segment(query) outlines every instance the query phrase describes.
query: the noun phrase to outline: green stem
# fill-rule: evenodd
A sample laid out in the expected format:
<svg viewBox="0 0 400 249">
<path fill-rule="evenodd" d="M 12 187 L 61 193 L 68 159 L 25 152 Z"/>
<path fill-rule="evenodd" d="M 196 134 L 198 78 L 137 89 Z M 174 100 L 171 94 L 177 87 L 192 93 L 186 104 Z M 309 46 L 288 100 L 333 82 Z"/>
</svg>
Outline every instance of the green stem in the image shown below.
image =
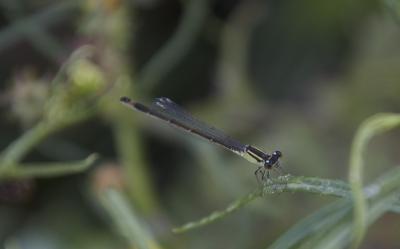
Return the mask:
<svg viewBox="0 0 400 249">
<path fill-rule="evenodd" d="M 391 129 L 400 125 L 400 114 L 382 113 L 373 116 L 364 121 L 358 130 L 353 141 L 351 151 L 349 175 L 349 180 L 353 194 L 354 210 L 354 218 L 353 241 L 352 248 L 358 248 L 365 234 L 367 225 L 367 206 L 366 197 L 363 190 L 363 177 L 364 165 L 363 156 L 369 141 L 372 137 Z"/>
<path fill-rule="evenodd" d="M 153 237 L 149 230 L 143 222 L 135 212 L 131 205 L 124 195 L 117 190 L 113 189 L 104 189 L 100 194 L 100 199 L 104 207 L 110 216 L 121 234 L 129 241 L 131 248 L 146 249 L 160 249 L 161 247 Z"/>
<path fill-rule="evenodd" d="M 148 214 L 152 213 L 159 207 L 149 174 L 148 168 L 144 159 L 138 131 L 134 126 L 134 124 L 127 122 L 123 122 L 120 120 L 114 123 L 113 130 L 118 153 L 126 175 L 129 193 L 133 198 L 140 210 Z"/>
<path fill-rule="evenodd" d="M 22 136 L 13 142 L 3 151 L 1 155 L 0 168 L 1 170 L 5 170 L 19 162 L 33 147 L 45 138 L 48 134 L 52 132 L 54 127 L 50 126 L 45 122 L 40 122 L 34 127 L 25 132 Z"/>
<path fill-rule="evenodd" d="M 183 17 L 176 31 L 170 39 L 150 60 L 141 71 L 138 77 L 138 80 L 142 87 L 147 91 L 154 88 L 156 84 L 158 84 L 174 67 L 188 52 L 195 42 L 204 25 L 207 16 L 209 11 L 209 0 L 189 0 L 185 7 Z"/>
<path fill-rule="evenodd" d="M 65 2 L 61 2 L 54 4 L 42 11 L 24 18 L 19 19 L 7 27 L 1 30 L 0 35 L 0 49 L 3 49 L 23 39 L 26 39 L 27 37 L 26 29 L 32 26 L 38 27 L 42 27 L 44 30 L 48 30 L 49 26 L 53 25 L 61 20 L 71 13 L 78 6 L 77 1 L 69 1 Z M 28 38 L 32 38 L 29 35 Z"/>
<path fill-rule="evenodd" d="M 179 227 L 173 229 L 172 231 L 175 233 L 182 233 L 208 224 L 220 219 L 233 212 L 239 209 L 243 206 L 262 195 L 262 190 L 258 189 L 240 199 L 235 201 L 229 205 L 223 210 L 217 211 L 215 211 L 209 215 L 208 216 L 196 221 L 190 222 L 186 224 Z"/>
<path fill-rule="evenodd" d="M 7 170 L 2 172 L 3 173 L 0 178 L 14 179 L 25 178 L 34 178 L 54 177 L 78 173 L 84 171 L 93 164 L 98 157 L 96 154 L 92 154 L 83 160 L 74 162 L 53 163 L 49 163 L 21 164 L 23 165 L 16 164 L 11 167 Z"/>
</svg>

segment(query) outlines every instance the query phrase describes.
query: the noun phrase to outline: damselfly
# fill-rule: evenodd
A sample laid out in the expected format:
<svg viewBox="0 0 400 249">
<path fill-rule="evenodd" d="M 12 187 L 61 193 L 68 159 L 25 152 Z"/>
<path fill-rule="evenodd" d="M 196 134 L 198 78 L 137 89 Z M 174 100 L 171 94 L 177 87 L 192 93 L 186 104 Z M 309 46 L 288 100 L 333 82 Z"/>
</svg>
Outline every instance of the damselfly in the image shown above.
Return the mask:
<svg viewBox="0 0 400 249">
<path fill-rule="evenodd" d="M 271 154 L 268 154 L 253 146 L 242 143 L 226 135 L 221 131 L 202 122 L 195 118 L 181 107 L 168 98 L 165 97 L 157 98 L 150 107 L 134 101 L 127 97 L 121 97 L 120 101 L 127 106 L 136 110 L 165 121 L 176 127 L 201 137 L 213 143 L 220 145 L 229 150 L 241 156 L 247 160 L 260 166 L 254 172 L 258 180 L 259 174 L 261 174 L 261 179 L 269 178 L 271 168 L 280 171 L 279 159 L 283 154 L 279 151 L 275 151 Z"/>
</svg>

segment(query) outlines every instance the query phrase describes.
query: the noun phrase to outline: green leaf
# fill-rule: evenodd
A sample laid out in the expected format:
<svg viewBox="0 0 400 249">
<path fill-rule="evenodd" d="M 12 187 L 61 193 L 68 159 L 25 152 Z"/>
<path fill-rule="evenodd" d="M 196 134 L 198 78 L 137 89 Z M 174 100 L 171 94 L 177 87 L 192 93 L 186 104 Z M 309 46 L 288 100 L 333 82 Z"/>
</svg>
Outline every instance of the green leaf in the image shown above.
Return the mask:
<svg viewBox="0 0 400 249">
<path fill-rule="evenodd" d="M 352 200 L 347 200 L 331 204 L 299 222 L 272 244 L 270 248 L 279 249 L 297 247 L 301 243 L 301 248 L 344 248 L 350 243 L 351 239 L 352 220 L 348 215 L 353 205 Z M 400 167 L 397 167 L 382 176 L 364 189 L 364 193 L 368 198 L 370 202 L 370 207 L 367 211 L 367 226 L 371 224 L 387 211 L 392 209 L 399 202 L 400 188 Z"/>
<path fill-rule="evenodd" d="M 328 205 L 300 221 L 286 232 L 268 248 L 271 249 L 282 249 L 289 248 L 295 245 L 301 241 L 308 236 L 313 235 L 320 233 L 331 227 L 332 224 L 336 224 L 337 220 L 339 220 L 345 216 L 349 212 L 350 208 L 349 201 L 344 201 L 340 200 Z"/>
<path fill-rule="evenodd" d="M 351 195 L 349 186 L 345 183 L 339 180 L 332 180 L 310 177 L 297 176 L 297 177 L 286 175 L 274 179 L 270 179 L 263 187 L 255 190 L 243 197 L 233 202 L 223 210 L 214 212 L 207 216 L 197 221 L 190 222 L 182 226 L 173 229 L 173 232 L 180 233 L 209 224 L 228 215 L 244 206 L 256 198 L 269 194 L 277 194 L 285 192 L 307 192 L 316 194 L 350 198 Z"/>
<path fill-rule="evenodd" d="M 389 209 L 389 211 L 396 213 L 399 213 L 400 215 L 400 196 L 399 198 Z"/>
</svg>

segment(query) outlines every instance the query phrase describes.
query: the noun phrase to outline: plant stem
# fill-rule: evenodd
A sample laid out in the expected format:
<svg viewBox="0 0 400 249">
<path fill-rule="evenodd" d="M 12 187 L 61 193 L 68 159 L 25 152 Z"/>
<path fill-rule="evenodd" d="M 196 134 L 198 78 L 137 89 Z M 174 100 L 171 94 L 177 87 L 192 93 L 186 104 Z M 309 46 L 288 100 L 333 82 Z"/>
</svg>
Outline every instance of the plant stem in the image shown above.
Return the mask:
<svg viewBox="0 0 400 249">
<path fill-rule="evenodd" d="M 19 138 L 10 144 L 2 153 L 0 159 L 1 159 L 0 164 L 0 169 L 5 170 L 11 167 L 16 164 L 36 145 L 45 138 L 48 134 L 52 132 L 54 127 L 50 126 L 45 122 L 40 122 L 34 127 L 27 131 Z"/>
<path fill-rule="evenodd" d="M 98 157 L 96 154 L 90 154 L 86 159 L 79 161 L 72 162 L 52 163 L 46 163 L 24 164 L 12 164 L 14 165 L 1 173 L 0 178 L 15 179 L 25 178 L 29 178 L 36 177 L 34 178 L 54 177 L 82 172 L 92 165 Z"/>
<path fill-rule="evenodd" d="M 111 217 L 115 226 L 117 227 L 119 231 L 129 242 L 131 248 L 146 249 L 160 249 L 161 247 L 153 237 L 149 230 L 136 214 L 131 204 L 127 199 L 122 193 L 115 189 L 104 189 L 100 195 L 100 200 L 104 207 Z"/>
</svg>

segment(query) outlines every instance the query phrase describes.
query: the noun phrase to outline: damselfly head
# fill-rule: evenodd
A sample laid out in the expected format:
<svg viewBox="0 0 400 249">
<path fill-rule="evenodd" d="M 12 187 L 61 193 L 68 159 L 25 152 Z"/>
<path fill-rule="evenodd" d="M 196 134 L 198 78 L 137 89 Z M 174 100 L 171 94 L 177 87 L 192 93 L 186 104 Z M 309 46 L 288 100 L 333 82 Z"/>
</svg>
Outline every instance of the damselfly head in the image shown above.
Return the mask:
<svg viewBox="0 0 400 249">
<path fill-rule="evenodd" d="M 283 156 L 282 152 L 280 151 L 274 151 L 272 154 L 272 156 L 275 156 L 279 158 Z"/>
<path fill-rule="evenodd" d="M 279 162 L 279 158 L 283 157 L 282 156 L 282 153 L 279 151 L 274 151 L 270 157 L 266 160 L 265 159 L 265 163 L 264 166 L 269 169 L 271 168 Z"/>
<path fill-rule="evenodd" d="M 120 101 L 123 103 L 127 103 L 131 102 L 131 99 L 127 97 L 124 96 L 120 98 Z"/>
</svg>

